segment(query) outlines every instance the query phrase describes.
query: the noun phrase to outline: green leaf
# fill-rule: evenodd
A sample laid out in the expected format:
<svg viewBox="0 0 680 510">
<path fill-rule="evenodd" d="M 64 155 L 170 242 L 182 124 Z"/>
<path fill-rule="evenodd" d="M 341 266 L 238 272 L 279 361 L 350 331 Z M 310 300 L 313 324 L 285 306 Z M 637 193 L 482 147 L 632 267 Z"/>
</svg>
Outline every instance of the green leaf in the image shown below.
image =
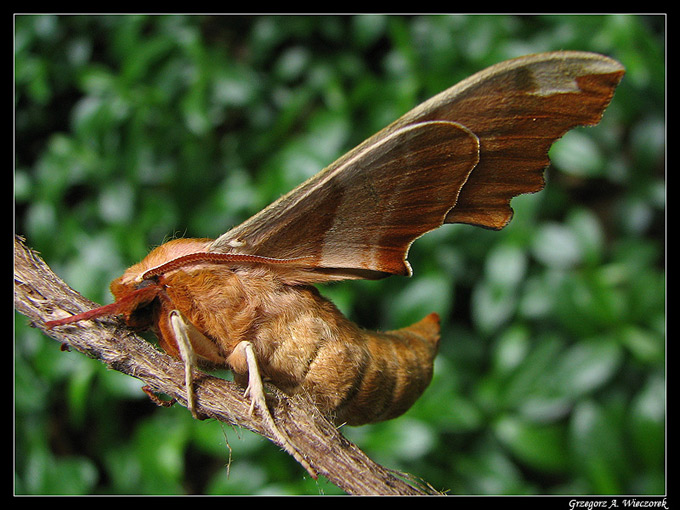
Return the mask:
<svg viewBox="0 0 680 510">
<path fill-rule="evenodd" d="M 623 359 L 623 353 L 621 347 L 614 339 L 606 337 L 597 337 L 579 343 L 571 347 L 560 356 L 551 376 L 551 385 L 554 392 L 570 399 L 577 399 L 600 388 L 614 377 Z"/>
<path fill-rule="evenodd" d="M 550 152 L 550 156 L 553 164 L 561 170 L 574 176 L 592 178 L 602 175 L 604 165 L 603 157 L 593 137 L 584 130 L 575 130 L 567 133 L 559 140 L 554 145 Z"/>
<path fill-rule="evenodd" d="M 519 417 L 505 416 L 494 424 L 494 430 L 501 443 L 508 448 L 518 460 L 531 468 L 547 472 L 556 473 L 565 471 L 568 465 L 566 431 L 562 425 L 553 425 L 537 424 Z"/>
<path fill-rule="evenodd" d="M 666 423 L 666 408 L 667 400 L 666 385 L 662 375 L 652 375 L 635 397 L 631 407 L 630 426 L 636 452 L 642 459 L 646 467 L 651 470 L 660 470 L 664 463 L 666 452 L 664 430 Z"/>
<path fill-rule="evenodd" d="M 594 401 L 588 401 L 580 404 L 576 407 L 571 421 L 570 440 L 571 463 L 575 472 L 581 473 L 591 486 L 589 492 L 597 494 L 618 494 L 622 492 L 624 476 L 629 465 L 626 456 L 628 449 L 625 444 L 622 427 L 623 423 L 620 414 L 620 410 L 613 406 L 605 407 Z"/>
</svg>

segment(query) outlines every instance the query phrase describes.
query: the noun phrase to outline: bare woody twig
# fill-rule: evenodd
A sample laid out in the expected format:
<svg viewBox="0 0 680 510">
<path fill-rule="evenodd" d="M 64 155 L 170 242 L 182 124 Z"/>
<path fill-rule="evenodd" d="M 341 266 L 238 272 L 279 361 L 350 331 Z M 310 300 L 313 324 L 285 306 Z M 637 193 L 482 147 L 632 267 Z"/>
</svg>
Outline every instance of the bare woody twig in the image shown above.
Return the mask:
<svg viewBox="0 0 680 510">
<path fill-rule="evenodd" d="M 308 402 L 301 399 L 290 399 L 273 390 L 267 395 L 273 418 L 277 425 L 288 437 L 312 469 L 349 494 L 423 494 L 424 490 L 409 484 L 390 470 L 374 462 L 349 441 Z M 179 362 L 159 351 L 114 317 L 93 321 L 86 321 L 45 333 L 56 340 L 105 363 L 108 367 L 141 380 L 154 392 L 166 394 L 186 406 L 183 365 Z M 14 256 L 15 308 L 31 320 L 35 326 L 44 330 L 44 322 L 63 316 L 63 312 L 74 314 L 99 306 L 78 294 L 57 277 L 35 252 L 26 247 L 21 239 L 15 238 Z M 201 415 L 251 430 L 272 440 L 258 414 L 250 415 L 250 403 L 243 395 L 243 389 L 231 382 L 205 374 L 196 381 L 197 410 Z"/>
</svg>

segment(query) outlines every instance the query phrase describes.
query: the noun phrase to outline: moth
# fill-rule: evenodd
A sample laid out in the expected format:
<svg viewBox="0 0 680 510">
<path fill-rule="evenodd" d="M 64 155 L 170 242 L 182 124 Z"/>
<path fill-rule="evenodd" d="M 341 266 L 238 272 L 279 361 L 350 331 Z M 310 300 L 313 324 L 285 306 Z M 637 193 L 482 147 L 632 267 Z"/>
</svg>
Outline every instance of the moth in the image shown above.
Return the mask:
<svg viewBox="0 0 680 510">
<path fill-rule="evenodd" d="M 121 315 L 130 328 L 154 330 L 164 351 L 184 361 L 189 408 L 195 407 L 192 370 L 201 365 L 228 367 L 245 387 L 254 409 L 268 416 L 262 381 L 268 381 L 288 395 L 303 394 L 336 424 L 360 425 L 395 418 L 409 409 L 430 383 L 440 336 L 439 317 L 432 313 L 410 327 L 386 332 L 368 331 L 353 323 L 317 291 L 313 284 L 346 279 L 378 279 L 393 275 L 411 276 L 407 255 L 413 240 L 447 223 L 463 223 L 498 230 L 512 219 L 511 199 L 520 194 L 536 192 L 544 187 L 543 171 L 549 165 L 548 148 L 572 127 L 598 123 L 625 71 L 619 62 L 594 53 L 564 51 L 531 55 L 503 62 L 476 74 L 419 105 L 314 176 L 218 239 L 175 239 L 157 247 L 110 285 L 115 302 L 91 311 L 46 323 L 48 329 L 107 315 Z"/>
</svg>

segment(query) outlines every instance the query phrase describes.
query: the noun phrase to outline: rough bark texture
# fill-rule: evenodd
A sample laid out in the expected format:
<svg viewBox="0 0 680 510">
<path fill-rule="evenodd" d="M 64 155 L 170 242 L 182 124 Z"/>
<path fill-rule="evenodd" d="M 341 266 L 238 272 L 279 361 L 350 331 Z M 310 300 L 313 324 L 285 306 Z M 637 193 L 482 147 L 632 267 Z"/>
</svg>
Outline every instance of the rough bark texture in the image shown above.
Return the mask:
<svg viewBox="0 0 680 510">
<path fill-rule="evenodd" d="M 67 346 L 105 363 L 108 367 L 141 380 L 154 392 L 165 394 L 186 405 L 183 364 L 161 352 L 130 330 L 117 318 L 104 318 L 45 331 L 44 322 L 65 316 L 63 312 L 75 314 L 98 306 L 71 289 L 57 277 L 35 252 L 26 247 L 22 239 L 15 238 L 14 252 L 15 308 L 47 335 Z M 289 399 L 272 388 L 267 396 L 272 415 L 279 429 L 288 435 L 293 445 L 315 471 L 349 494 L 378 495 L 412 495 L 430 492 L 426 484 L 415 486 L 408 483 L 394 472 L 374 462 L 346 438 L 309 403 L 301 399 Z M 250 403 L 243 395 L 243 388 L 231 382 L 206 374 L 201 374 L 195 384 L 197 399 L 197 410 L 202 416 L 249 429 L 272 440 L 257 413 L 250 415 Z"/>
</svg>

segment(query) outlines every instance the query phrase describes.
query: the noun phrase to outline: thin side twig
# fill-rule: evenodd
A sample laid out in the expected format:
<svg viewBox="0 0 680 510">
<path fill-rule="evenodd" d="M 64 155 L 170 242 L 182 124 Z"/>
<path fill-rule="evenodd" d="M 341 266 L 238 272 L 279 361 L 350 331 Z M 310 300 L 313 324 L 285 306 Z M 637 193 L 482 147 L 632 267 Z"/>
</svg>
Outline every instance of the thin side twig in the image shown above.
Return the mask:
<svg viewBox="0 0 680 510">
<path fill-rule="evenodd" d="M 184 382 L 184 368 L 180 362 L 163 353 L 129 329 L 117 318 L 108 318 L 82 322 L 48 331 L 44 327 L 44 322 L 64 316 L 64 312 L 75 314 L 98 306 L 77 293 L 56 276 L 40 257 L 17 237 L 14 244 L 15 308 L 47 335 L 69 347 L 101 361 L 112 369 L 139 379 L 153 392 L 166 394 L 186 407 L 186 394 Z M 408 483 L 394 472 L 376 463 L 341 434 L 337 428 L 322 416 L 312 404 L 300 398 L 288 398 L 272 388 L 267 396 L 272 415 L 277 425 L 290 439 L 297 450 L 315 471 L 349 494 L 414 495 L 428 493 L 425 489 Z M 202 373 L 195 383 L 197 401 L 196 410 L 203 416 L 248 429 L 272 440 L 258 414 L 250 414 L 250 402 L 243 396 L 243 389 L 234 383 Z"/>
</svg>

